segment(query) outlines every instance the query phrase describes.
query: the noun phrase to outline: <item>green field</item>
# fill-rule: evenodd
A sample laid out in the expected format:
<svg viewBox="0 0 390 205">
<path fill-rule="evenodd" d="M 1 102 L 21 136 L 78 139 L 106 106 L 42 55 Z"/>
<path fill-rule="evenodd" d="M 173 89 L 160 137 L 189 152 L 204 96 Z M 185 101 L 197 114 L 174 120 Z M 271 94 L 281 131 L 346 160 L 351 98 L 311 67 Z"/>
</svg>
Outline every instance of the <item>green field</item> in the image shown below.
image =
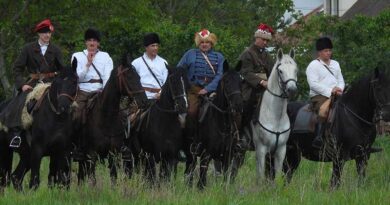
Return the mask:
<svg viewBox="0 0 390 205">
<path fill-rule="evenodd" d="M 244 165 L 240 170 L 235 184 L 228 185 L 222 182 L 221 177 L 215 177 L 211 167 L 206 190 L 199 191 L 195 188 L 189 188 L 184 185 L 184 179 L 182 172 L 184 164 L 180 164 L 178 175 L 171 183 L 152 188 L 148 187 L 146 182 L 137 174 L 132 180 L 126 180 L 122 170 L 120 174 L 120 179 L 117 186 L 111 186 L 107 170 L 102 164 L 98 168 L 97 175 L 98 179 L 95 187 L 88 184 L 79 187 L 76 183 L 75 168 L 73 175 L 71 189 L 68 191 L 60 189 L 47 189 L 47 158 L 41 166 L 42 183 L 37 191 L 26 191 L 18 194 L 13 188 L 6 188 L 0 195 L 0 204 L 35 204 L 39 205 L 48 204 L 163 204 L 390 204 L 390 136 L 377 138 L 376 145 L 382 147 L 385 151 L 371 156 L 365 184 L 359 185 L 355 168 L 355 164 L 352 160 L 345 165 L 341 188 L 335 191 L 330 191 L 328 186 L 331 172 L 331 163 L 317 163 L 303 160 L 290 185 L 284 187 L 280 177 L 277 181 L 276 186 L 256 184 L 255 165 L 255 158 L 253 152 L 248 154 Z M 24 185 L 28 186 L 28 179 Z"/>
</svg>

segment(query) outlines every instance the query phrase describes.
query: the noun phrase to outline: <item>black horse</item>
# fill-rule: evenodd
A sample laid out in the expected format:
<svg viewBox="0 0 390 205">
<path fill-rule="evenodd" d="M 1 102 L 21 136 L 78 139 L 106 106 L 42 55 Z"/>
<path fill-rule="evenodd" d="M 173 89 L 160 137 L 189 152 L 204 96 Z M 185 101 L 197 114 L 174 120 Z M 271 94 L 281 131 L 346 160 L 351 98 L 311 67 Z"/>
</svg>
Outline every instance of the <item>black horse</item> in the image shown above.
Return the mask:
<svg viewBox="0 0 390 205">
<path fill-rule="evenodd" d="M 144 91 L 140 82 L 140 78 L 136 71 L 127 63 L 121 63 L 123 64 L 116 68 L 111 73 L 109 79 L 102 92 L 98 94 L 96 101 L 93 106 L 88 111 L 86 124 L 82 125 L 81 130 L 75 131 L 75 142 L 84 141 L 81 146 L 81 149 L 87 157 L 79 161 L 78 180 L 80 184 L 88 176 L 96 183 L 95 172 L 96 161 L 99 156 L 102 160 L 108 156 L 109 162 L 110 175 L 113 183 L 115 183 L 117 176 L 117 167 L 118 163 L 116 157 L 124 143 L 125 136 L 120 106 L 120 101 L 122 96 L 133 98 L 140 108 L 145 108 L 148 102 Z"/>
<path fill-rule="evenodd" d="M 333 171 L 331 179 L 331 187 L 334 188 L 340 186 L 340 179 L 344 163 L 348 160 L 355 160 L 360 180 L 365 177 L 365 172 L 370 154 L 372 145 L 376 137 L 376 128 L 375 123 L 379 120 L 390 121 L 390 69 L 377 69 L 369 75 L 360 79 L 356 82 L 348 89 L 344 93 L 334 104 L 334 110 L 331 124 L 328 126 L 325 146 L 321 150 L 313 148 L 311 144 L 314 137 L 314 132 L 299 132 L 293 128 L 289 138 L 284 170 L 287 175 L 287 182 L 291 180 L 293 173 L 299 165 L 302 156 L 313 161 L 333 162 Z M 294 125 L 298 111 L 306 103 L 295 103 L 289 103 L 288 110 L 292 126 Z"/>
<path fill-rule="evenodd" d="M 176 170 L 176 166 L 178 162 L 178 154 L 183 145 L 183 136 L 182 129 L 184 122 L 180 121 L 185 118 L 184 116 L 187 112 L 188 104 L 186 92 L 189 85 L 186 74 L 186 69 L 180 67 L 178 68 L 169 68 L 169 73 L 167 81 L 162 87 L 160 99 L 155 102 L 146 112 L 142 114 L 139 120 L 135 122 L 128 143 L 131 148 L 135 162 L 127 161 L 124 164 L 128 176 L 131 177 L 134 167 L 140 165 L 140 159 L 144 159 L 145 167 L 144 171 L 147 179 L 151 182 L 155 182 L 156 176 L 156 163 L 160 163 L 160 178 L 166 180 L 170 178 L 172 172 Z"/>
<path fill-rule="evenodd" d="M 217 162 L 222 162 L 222 169 L 227 179 L 228 170 L 235 155 L 235 151 L 238 138 L 238 128 L 240 127 L 242 111 L 243 111 L 243 100 L 241 92 L 241 77 L 236 71 L 230 70 L 225 73 L 218 85 L 216 92 L 216 96 L 211 100 L 207 97 L 203 97 L 203 103 L 201 110 L 203 110 L 200 115 L 198 131 L 199 135 L 195 140 L 192 145 L 186 149 L 187 160 L 185 173 L 188 178 L 189 185 L 191 185 L 193 176 L 197 161 L 197 156 L 200 156 L 200 178 L 197 186 L 202 189 L 206 184 L 206 179 L 208 167 L 210 160 L 213 159 Z M 232 169 L 232 176 L 236 176 L 237 167 Z"/>
<path fill-rule="evenodd" d="M 22 189 L 22 182 L 26 172 L 31 168 L 30 188 L 37 188 L 39 184 L 40 163 L 43 156 L 51 156 L 50 162 L 49 185 L 60 182 L 65 186 L 69 186 L 70 180 L 70 159 L 71 141 L 70 136 L 71 130 L 71 107 L 77 92 L 78 78 L 76 72 L 77 60 L 72 61 L 72 68 L 62 68 L 58 73 L 49 87 L 45 91 L 40 100 L 36 103 L 32 113 L 33 121 L 30 127 L 22 133 L 23 140 L 20 147 L 15 150 L 20 154 L 19 164 L 10 177 L 17 191 Z M 10 155 L 7 155 L 10 161 L 6 161 L 6 166 L 12 165 L 12 151 L 5 149 Z M 10 136 L 5 135 L 7 139 L 1 146 L 9 144 Z M 11 173 L 9 169 L 5 174 Z"/>
</svg>

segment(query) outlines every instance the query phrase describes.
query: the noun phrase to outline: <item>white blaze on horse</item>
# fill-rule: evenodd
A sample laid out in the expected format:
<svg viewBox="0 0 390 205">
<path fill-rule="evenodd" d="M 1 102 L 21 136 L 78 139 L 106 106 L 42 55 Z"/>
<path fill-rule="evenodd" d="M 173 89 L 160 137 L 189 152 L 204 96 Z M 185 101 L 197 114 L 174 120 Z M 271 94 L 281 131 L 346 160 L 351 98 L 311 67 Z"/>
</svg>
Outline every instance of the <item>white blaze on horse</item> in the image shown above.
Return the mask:
<svg viewBox="0 0 390 205">
<path fill-rule="evenodd" d="M 280 48 L 277 53 L 277 59 L 269 78 L 267 88 L 263 95 L 260 110 L 257 121 L 251 124 L 253 132 L 253 141 L 255 146 L 257 165 L 257 169 L 259 180 L 264 179 L 265 173 L 265 159 L 267 154 L 270 154 L 273 159 L 273 165 L 270 166 L 275 169 L 270 172 L 275 174 L 281 171 L 286 152 L 286 145 L 290 131 L 290 122 L 287 113 L 287 108 L 288 98 L 292 97 L 297 92 L 297 74 L 298 70 L 296 62 L 294 60 L 295 51 L 292 49 L 288 55 L 284 54 Z"/>
</svg>

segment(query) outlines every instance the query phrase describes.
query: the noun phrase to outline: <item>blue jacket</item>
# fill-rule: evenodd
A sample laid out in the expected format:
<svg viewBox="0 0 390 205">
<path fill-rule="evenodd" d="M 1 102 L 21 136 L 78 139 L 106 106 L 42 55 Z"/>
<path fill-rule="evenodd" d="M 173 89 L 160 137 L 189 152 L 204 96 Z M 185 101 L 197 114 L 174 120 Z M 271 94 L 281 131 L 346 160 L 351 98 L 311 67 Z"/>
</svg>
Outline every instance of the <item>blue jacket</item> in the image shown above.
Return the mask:
<svg viewBox="0 0 390 205">
<path fill-rule="evenodd" d="M 177 66 L 188 66 L 188 78 L 191 84 L 201 86 L 209 92 L 215 91 L 219 82 L 222 77 L 223 73 L 223 66 L 224 58 L 222 54 L 218 52 L 213 51 L 212 49 L 207 53 L 207 57 L 208 57 L 214 69 L 215 74 L 207 62 L 204 58 L 199 49 L 189 49 L 184 55 L 179 62 Z"/>
</svg>

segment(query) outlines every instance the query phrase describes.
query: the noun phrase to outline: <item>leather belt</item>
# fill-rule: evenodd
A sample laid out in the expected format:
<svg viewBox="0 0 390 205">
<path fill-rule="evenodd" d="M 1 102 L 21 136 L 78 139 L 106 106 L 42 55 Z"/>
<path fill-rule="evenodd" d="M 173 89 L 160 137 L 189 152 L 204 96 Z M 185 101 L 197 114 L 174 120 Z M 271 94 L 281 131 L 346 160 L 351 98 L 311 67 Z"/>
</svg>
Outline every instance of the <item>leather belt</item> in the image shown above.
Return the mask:
<svg viewBox="0 0 390 205">
<path fill-rule="evenodd" d="M 82 83 L 98 83 L 103 84 L 103 83 L 102 79 L 91 79 L 85 82 L 79 82 Z"/>
<path fill-rule="evenodd" d="M 30 74 L 30 78 L 34 80 L 43 79 L 56 77 L 55 76 L 59 73 L 55 72 L 52 72 L 48 73 L 36 73 Z"/>
<path fill-rule="evenodd" d="M 144 90 L 152 93 L 159 93 L 161 89 L 157 88 L 155 88 L 143 87 Z"/>
<path fill-rule="evenodd" d="M 202 81 L 206 83 L 207 83 L 211 82 L 214 78 L 213 77 L 201 76 L 197 76 L 197 79 Z"/>
</svg>

